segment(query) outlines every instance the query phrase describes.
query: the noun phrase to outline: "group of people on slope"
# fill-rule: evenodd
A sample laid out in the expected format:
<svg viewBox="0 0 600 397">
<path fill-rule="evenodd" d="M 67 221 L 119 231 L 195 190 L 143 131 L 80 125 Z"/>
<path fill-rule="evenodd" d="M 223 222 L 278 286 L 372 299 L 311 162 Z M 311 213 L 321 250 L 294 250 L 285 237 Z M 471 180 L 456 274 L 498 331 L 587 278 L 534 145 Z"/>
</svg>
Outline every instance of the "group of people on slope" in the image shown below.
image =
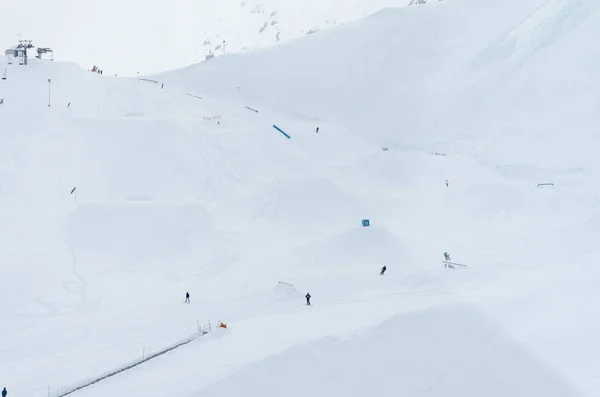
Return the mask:
<svg viewBox="0 0 600 397">
<path fill-rule="evenodd" d="M 310 293 L 307 293 L 305 297 L 306 299 L 306 303 L 309 307 L 311 305 L 310 301 L 311 297 Z M 381 268 L 380 275 L 382 276 L 384 275 L 387 269 L 387 266 L 385 265 Z"/>
<path fill-rule="evenodd" d="M 311 305 L 310 300 L 312 296 L 308 292 L 305 296 L 306 301 L 306 305 L 309 306 Z M 387 270 L 387 266 L 385 265 L 381 268 L 380 275 L 383 276 Z M 190 303 L 190 296 L 189 292 L 186 292 L 186 296 L 185 303 Z M 447 262 L 448 261 L 450 260 L 450 255 L 446 252 L 445 251 L 444 256 Z M 7 397 L 3 395 L 2 397 Z"/>
</svg>

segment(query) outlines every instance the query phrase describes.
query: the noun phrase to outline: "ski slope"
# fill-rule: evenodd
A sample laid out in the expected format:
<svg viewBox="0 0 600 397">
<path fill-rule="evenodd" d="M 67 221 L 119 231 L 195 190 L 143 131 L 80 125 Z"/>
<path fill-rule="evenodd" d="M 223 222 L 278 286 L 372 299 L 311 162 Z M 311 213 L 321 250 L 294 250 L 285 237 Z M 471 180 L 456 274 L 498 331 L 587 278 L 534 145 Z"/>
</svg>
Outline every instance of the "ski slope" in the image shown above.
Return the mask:
<svg viewBox="0 0 600 397">
<path fill-rule="evenodd" d="M 170 353 L 72 394 L 76 396 L 324 396 L 595 396 L 600 388 L 595 350 L 600 324 L 595 317 L 600 275 L 594 264 L 600 230 L 597 177 L 600 168 L 594 152 L 598 84 L 597 53 L 588 41 L 598 33 L 600 6 L 592 0 L 454 0 L 406 8 L 388 9 L 362 21 L 257 52 L 224 57 L 143 80 L 100 76 L 71 64 L 34 61 L 26 68 L 7 64 L 7 80 L 0 82 L 0 216 L 2 295 L 0 302 L 0 387 L 6 386 L 11 397 L 59 395 L 92 379 L 187 338 L 210 321 L 211 332 Z M 440 264 L 445 251 L 467 268 L 447 269 Z M 312 295 L 313 306 L 303 305 L 306 292 Z M 228 323 L 228 330 L 214 328 L 218 320 Z M 290 140 L 273 128 L 274 123 L 290 135 Z M 186 290 L 191 293 L 191 305 L 183 303 Z M 371 227 L 361 228 L 361 219 L 370 219 Z"/>
</svg>

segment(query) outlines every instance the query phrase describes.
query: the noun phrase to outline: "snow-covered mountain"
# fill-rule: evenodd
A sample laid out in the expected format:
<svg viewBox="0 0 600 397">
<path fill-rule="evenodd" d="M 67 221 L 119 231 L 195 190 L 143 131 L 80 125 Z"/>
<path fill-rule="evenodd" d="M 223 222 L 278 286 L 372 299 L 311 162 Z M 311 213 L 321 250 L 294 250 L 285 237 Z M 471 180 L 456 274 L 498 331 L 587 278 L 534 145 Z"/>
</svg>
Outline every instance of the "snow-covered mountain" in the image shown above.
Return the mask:
<svg viewBox="0 0 600 397">
<path fill-rule="evenodd" d="M 54 48 L 57 60 L 78 62 L 84 69 L 97 65 L 109 74 L 131 75 L 162 71 L 184 66 L 205 60 L 207 55 L 219 55 L 264 47 L 361 19 L 386 7 L 406 6 L 411 0 L 179 0 L 175 2 L 163 0 L 107 0 L 100 2 L 83 2 L 60 0 L 50 2 L 37 0 L 5 0 L 2 4 L 3 21 L 0 25 L 0 45 L 7 49 L 20 38 L 33 40 L 36 45 Z M 23 19 L 23 9 L 30 10 Z"/>
<path fill-rule="evenodd" d="M 589 40 L 600 35 L 600 2 L 593 0 L 455 0 L 415 7 L 386 8 L 369 18 L 265 49 L 228 56 L 143 79 L 102 76 L 67 63 L 32 60 L 28 67 L 0 62 L 0 100 L 0 363 L 0 380 L 11 396 L 60 396 L 175 345 L 189 342 L 148 362 L 74 392 L 71 397 L 141 396 L 224 397 L 338 396 L 497 397 L 595 397 L 600 389 L 597 334 L 600 273 L 595 261 L 600 254 L 600 161 L 597 155 L 600 98 L 599 51 Z M 310 291 L 312 307 L 303 304 Z M 446 251 L 453 261 L 441 263 Z"/>
<path fill-rule="evenodd" d="M 215 55 L 224 54 L 230 51 L 236 52 L 261 48 L 304 35 L 312 34 L 353 21 L 361 19 L 387 7 L 423 4 L 427 1 L 389 0 L 366 1 L 358 0 L 351 0 L 343 2 L 336 0 L 314 0 L 298 1 L 266 0 L 226 0 L 214 5 L 207 12 L 200 15 L 199 23 L 205 27 L 203 44 L 206 48 L 205 53 L 209 54 L 211 50 Z"/>
</svg>

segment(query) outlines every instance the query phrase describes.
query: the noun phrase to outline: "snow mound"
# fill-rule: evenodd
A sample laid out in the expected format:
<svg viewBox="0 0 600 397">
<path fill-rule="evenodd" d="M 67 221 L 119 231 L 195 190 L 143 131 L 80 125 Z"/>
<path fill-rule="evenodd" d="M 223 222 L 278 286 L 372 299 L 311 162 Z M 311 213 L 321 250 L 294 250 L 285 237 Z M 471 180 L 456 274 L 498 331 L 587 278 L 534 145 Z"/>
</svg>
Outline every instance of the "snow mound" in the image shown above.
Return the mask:
<svg viewBox="0 0 600 397">
<path fill-rule="evenodd" d="M 397 237 L 384 228 L 376 226 L 362 228 L 359 223 L 354 230 L 350 230 L 317 240 L 311 241 L 307 244 L 294 250 L 292 257 L 297 258 L 304 269 L 311 268 L 315 271 L 322 269 L 328 269 L 328 271 L 339 271 L 346 274 L 349 269 L 360 269 L 377 267 L 379 265 L 396 263 L 399 258 L 403 256 L 402 243 Z"/>
<path fill-rule="evenodd" d="M 303 295 L 299 293 L 294 286 L 294 285 L 289 283 L 280 281 L 274 289 L 272 294 L 273 298 L 284 301 L 287 300 L 298 300 Z"/>
<path fill-rule="evenodd" d="M 541 393 L 546 397 L 583 396 L 553 369 L 546 365 L 523 345 L 504 333 L 482 313 L 469 306 L 437 308 L 414 314 L 398 315 L 376 328 L 347 339 L 326 338 L 304 346 L 300 346 L 251 365 L 223 381 L 210 386 L 201 392 L 201 396 L 234 396 L 242 394 L 257 394 L 270 397 L 282 396 L 337 395 L 358 397 L 372 395 L 390 397 L 398 395 L 398 389 L 410 395 L 440 397 L 465 395 L 476 396 L 504 397 L 508 394 L 525 397 Z M 502 378 L 502 387 L 489 387 L 498 383 Z M 384 376 L 392 371 L 395 376 Z"/>
<path fill-rule="evenodd" d="M 344 192 L 335 185 L 331 180 L 315 177 L 288 177 L 278 182 L 276 186 L 261 200 L 262 204 L 256 214 L 257 217 L 264 218 L 280 226 L 289 226 L 293 225 L 294 229 L 305 231 L 315 229 L 340 227 L 340 225 L 350 225 L 360 220 L 361 213 L 359 200 Z"/>
</svg>

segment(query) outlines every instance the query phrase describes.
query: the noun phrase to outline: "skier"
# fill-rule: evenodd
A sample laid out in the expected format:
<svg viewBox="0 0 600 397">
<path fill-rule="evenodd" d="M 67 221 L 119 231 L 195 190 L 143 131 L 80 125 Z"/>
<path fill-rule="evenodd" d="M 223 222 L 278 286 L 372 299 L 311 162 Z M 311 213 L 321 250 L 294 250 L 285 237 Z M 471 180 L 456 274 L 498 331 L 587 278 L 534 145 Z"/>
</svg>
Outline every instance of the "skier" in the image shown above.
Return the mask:
<svg viewBox="0 0 600 397">
<path fill-rule="evenodd" d="M 447 188 L 448 186 L 449 188 L 449 182 L 447 179 L 445 183 Z"/>
<path fill-rule="evenodd" d="M 316 133 L 319 133 L 319 127 L 316 128 Z"/>
<path fill-rule="evenodd" d="M 305 297 L 307 302 L 307 305 L 310 306 L 310 301 L 311 297 L 310 293 L 307 293 Z"/>
<path fill-rule="evenodd" d="M 384 274 L 387 269 L 386 265 L 384 265 L 381 270 L 380 275 L 384 275 Z"/>
<path fill-rule="evenodd" d="M 448 253 L 446 252 L 445 251 L 444 256 L 446 261 L 450 261 L 451 259 Z"/>
<path fill-rule="evenodd" d="M 190 296 L 189 292 L 186 292 L 186 299 L 185 303 L 188 303 L 189 305 L 190 301 Z"/>
<path fill-rule="evenodd" d="M 8 393 L 7 392 L 6 388 L 4 388 L 2 392 L 2 397 L 6 397 Z"/>
<path fill-rule="evenodd" d="M 164 89 L 164 83 L 161 84 L 161 89 Z"/>
</svg>

